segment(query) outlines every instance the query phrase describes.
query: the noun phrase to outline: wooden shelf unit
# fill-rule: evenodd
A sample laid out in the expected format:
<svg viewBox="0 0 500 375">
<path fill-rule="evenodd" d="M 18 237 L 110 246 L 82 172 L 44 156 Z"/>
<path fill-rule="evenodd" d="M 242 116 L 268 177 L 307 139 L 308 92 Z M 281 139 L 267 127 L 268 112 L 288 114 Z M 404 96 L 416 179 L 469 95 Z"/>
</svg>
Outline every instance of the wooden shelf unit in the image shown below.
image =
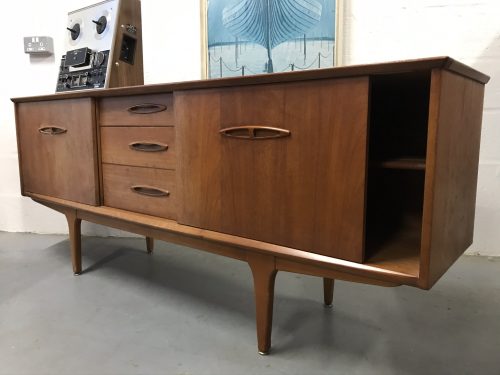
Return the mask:
<svg viewBox="0 0 500 375">
<path fill-rule="evenodd" d="M 429 290 L 472 242 L 483 95 L 487 76 L 447 57 L 427 59 L 289 73 L 100 90 L 92 90 L 12 99 L 15 104 L 22 194 L 67 216 L 74 273 L 82 273 L 80 227 L 82 219 L 146 236 L 148 253 L 153 250 L 153 238 L 181 244 L 248 262 L 254 278 L 258 344 L 259 352 L 268 353 L 270 346 L 274 281 L 279 270 L 323 277 L 325 303 L 331 303 L 334 279 L 385 286 L 409 285 Z"/>
<path fill-rule="evenodd" d="M 366 262 L 375 264 L 382 267 L 390 267 L 418 277 L 420 273 L 420 258 L 424 189 L 428 129 L 431 75 L 430 70 L 408 73 L 381 75 L 371 78 L 371 100 L 369 150 L 368 154 L 369 162 L 367 189 L 366 228 Z"/>
<path fill-rule="evenodd" d="M 425 170 L 425 159 L 421 158 L 395 158 L 393 159 L 381 160 L 369 162 L 371 167 L 380 168 L 390 169 L 413 170 Z"/>
</svg>

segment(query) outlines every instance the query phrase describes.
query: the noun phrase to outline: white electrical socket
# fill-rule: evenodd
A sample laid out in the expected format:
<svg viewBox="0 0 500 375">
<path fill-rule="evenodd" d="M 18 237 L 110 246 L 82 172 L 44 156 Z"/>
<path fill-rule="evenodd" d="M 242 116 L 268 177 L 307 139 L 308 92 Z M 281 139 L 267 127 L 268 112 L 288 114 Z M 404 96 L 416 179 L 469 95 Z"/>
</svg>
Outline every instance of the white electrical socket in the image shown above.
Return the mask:
<svg viewBox="0 0 500 375">
<path fill-rule="evenodd" d="M 24 49 L 25 53 L 30 54 L 34 54 L 38 55 L 42 54 L 47 55 L 51 55 L 54 53 L 53 40 L 51 37 L 45 36 L 34 36 L 30 37 L 24 37 Z"/>
</svg>

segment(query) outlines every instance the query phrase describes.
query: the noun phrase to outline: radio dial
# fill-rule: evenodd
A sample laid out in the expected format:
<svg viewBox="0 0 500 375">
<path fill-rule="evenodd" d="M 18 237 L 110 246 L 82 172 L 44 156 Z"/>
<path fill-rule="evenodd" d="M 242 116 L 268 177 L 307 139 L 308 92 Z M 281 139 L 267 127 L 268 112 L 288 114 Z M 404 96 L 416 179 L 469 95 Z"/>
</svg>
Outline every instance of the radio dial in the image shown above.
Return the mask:
<svg viewBox="0 0 500 375">
<path fill-rule="evenodd" d="M 98 67 L 104 64 L 105 58 L 106 57 L 104 53 L 102 52 L 97 52 L 95 56 L 94 65 L 96 67 Z"/>
</svg>

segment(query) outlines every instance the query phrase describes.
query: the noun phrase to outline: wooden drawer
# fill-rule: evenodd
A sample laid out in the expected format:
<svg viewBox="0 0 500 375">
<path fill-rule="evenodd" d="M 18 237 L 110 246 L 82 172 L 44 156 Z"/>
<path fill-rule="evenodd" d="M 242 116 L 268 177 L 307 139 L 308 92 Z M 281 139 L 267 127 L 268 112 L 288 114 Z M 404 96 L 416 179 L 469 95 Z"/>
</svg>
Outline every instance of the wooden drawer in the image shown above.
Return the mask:
<svg viewBox="0 0 500 375">
<path fill-rule="evenodd" d="M 101 140 L 102 162 L 106 163 L 167 169 L 175 169 L 175 133 L 173 127 L 101 127 Z"/>
<path fill-rule="evenodd" d="M 100 122 L 100 126 L 121 126 L 125 125 L 148 126 L 174 126 L 173 103 L 173 98 L 172 94 L 157 94 L 155 95 L 142 95 L 134 96 L 105 98 L 101 99 L 99 104 Z"/>
<path fill-rule="evenodd" d="M 104 205 L 108 206 L 170 219 L 176 219 L 175 176 L 175 172 L 161 169 L 124 166 L 107 164 L 103 164 L 103 181 Z"/>
<path fill-rule="evenodd" d="M 95 109 L 95 104 L 93 100 L 88 98 L 22 103 L 17 103 L 16 108 L 19 152 L 20 156 L 20 169 L 23 194 L 30 193 L 35 193 L 91 205 L 99 205 L 98 184 Z"/>
</svg>

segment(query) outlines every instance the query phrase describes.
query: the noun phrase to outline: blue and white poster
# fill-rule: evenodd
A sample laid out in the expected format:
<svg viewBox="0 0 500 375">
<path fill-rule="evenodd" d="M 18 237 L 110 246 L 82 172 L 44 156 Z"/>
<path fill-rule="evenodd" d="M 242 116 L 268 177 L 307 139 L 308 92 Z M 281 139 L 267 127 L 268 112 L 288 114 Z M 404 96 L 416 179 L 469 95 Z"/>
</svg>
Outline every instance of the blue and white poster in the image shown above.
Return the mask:
<svg viewBox="0 0 500 375">
<path fill-rule="evenodd" d="M 214 78 L 292 71 L 330 67 L 334 65 L 336 17 L 336 0 L 207 0 L 207 32 L 208 46 L 207 50 L 208 78 Z"/>
</svg>

